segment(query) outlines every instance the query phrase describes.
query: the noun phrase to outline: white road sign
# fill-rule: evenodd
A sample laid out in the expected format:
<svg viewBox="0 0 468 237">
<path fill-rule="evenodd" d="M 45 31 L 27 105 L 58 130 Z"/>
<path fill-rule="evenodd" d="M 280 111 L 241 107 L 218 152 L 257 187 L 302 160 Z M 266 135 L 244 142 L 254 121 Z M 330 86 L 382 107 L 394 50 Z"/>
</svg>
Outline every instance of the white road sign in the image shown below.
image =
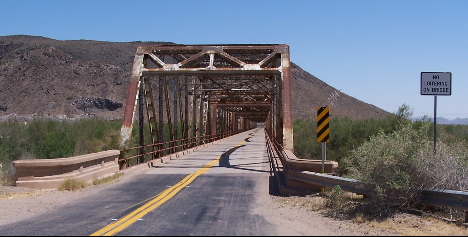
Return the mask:
<svg viewBox="0 0 468 237">
<path fill-rule="evenodd" d="M 421 86 L 420 91 L 421 95 L 445 95 L 450 96 L 451 94 L 451 84 L 452 76 L 451 72 L 421 72 Z"/>
</svg>

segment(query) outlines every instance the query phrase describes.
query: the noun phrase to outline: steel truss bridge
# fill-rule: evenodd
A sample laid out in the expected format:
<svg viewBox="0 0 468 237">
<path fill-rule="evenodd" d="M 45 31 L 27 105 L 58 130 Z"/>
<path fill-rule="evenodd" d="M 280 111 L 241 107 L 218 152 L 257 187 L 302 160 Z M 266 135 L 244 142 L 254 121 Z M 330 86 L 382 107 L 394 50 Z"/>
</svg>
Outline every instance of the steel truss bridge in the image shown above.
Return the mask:
<svg viewBox="0 0 468 237">
<path fill-rule="evenodd" d="M 61 178 L 51 179 L 55 174 L 64 179 L 64 173 L 71 171 L 82 178 L 90 178 L 98 173 L 104 174 L 115 169 L 121 170 L 133 165 L 145 163 L 153 165 L 153 160 L 160 159 L 162 163 L 165 156 L 197 149 L 218 140 L 259 127 L 265 127 L 265 146 L 270 168 L 270 174 L 276 177 L 281 194 L 291 195 L 319 190 L 322 188 L 340 186 L 342 190 L 364 195 L 371 196 L 375 194 L 375 186 L 360 181 L 333 175 L 334 161 L 325 161 L 299 159 L 294 155 L 292 118 L 290 62 L 289 47 L 284 44 L 242 45 L 159 45 L 138 47 L 135 55 L 121 130 L 121 150 L 112 150 L 50 162 L 41 160 L 22 160 L 14 161 L 18 179 L 16 184 L 33 187 L 44 185 L 53 185 Z M 468 222 L 468 191 L 436 190 L 422 190 L 421 203 L 461 209 L 465 211 L 465 223 Z M 138 129 L 132 127 L 137 123 Z"/>
<path fill-rule="evenodd" d="M 125 147 L 132 135 L 133 127 L 138 120 L 139 134 L 139 146 L 127 149 L 126 158 L 122 159 L 121 166 L 128 166 L 132 164 L 131 158 L 136 158 L 133 164 L 140 163 L 195 146 L 212 141 L 260 126 L 264 126 L 274 139 L 286 149 L 293 151 L 290 61 L 289 46 L 284 44 L 224 45 L 172 45 L 160 44 L 149 46 L 139 46 L 135 55 L 121 130 L 121 147 Z"/>
</svg>

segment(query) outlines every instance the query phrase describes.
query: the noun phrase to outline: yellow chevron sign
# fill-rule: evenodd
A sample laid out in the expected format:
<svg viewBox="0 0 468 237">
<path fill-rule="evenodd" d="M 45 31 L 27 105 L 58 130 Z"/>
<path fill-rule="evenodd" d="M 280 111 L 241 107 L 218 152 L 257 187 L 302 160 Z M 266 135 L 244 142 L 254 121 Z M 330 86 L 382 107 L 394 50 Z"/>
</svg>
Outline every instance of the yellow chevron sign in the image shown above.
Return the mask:
<svg viewBox="0 0 468 237">
<path fill-rule="evenodd" d="M 329 135 L 329 122 L 330 118 L 329 113 L 329 107 L 317 107 L 317 142 L 330 142 Z"/>
</svg>

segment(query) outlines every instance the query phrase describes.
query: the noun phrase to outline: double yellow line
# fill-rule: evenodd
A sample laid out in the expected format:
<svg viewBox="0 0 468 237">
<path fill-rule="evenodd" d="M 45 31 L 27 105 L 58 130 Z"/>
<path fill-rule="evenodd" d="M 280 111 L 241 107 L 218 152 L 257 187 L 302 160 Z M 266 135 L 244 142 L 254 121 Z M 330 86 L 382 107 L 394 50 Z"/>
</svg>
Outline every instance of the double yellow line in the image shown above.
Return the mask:
<svg viewBox="0 0 468 237">
<path fill-rule="evenodd" d="M 221 156 L 220 156 L 215 159 L 195 172 L 187 176 L 182 180 L 175 185 L 167 189 L 158 195 L 153 199 L 144 205 L 142 206 L 118 220 L 91 234 L 90 236 L 111 236 L 121 231 L 135 222 L 140 219 L 151 211 L 158 207 L 171 198 L 181 190 L 192 182 L 196 178 L 207 171 L 211 168 L 217 163 L 218 163 Z M 245 141 L 244 139 L 243 141 L 236 145 L 235 147 L 241 146 Z M 249 138 L 253 136 L 253 132 L 249 137 Z"/>
</svg>

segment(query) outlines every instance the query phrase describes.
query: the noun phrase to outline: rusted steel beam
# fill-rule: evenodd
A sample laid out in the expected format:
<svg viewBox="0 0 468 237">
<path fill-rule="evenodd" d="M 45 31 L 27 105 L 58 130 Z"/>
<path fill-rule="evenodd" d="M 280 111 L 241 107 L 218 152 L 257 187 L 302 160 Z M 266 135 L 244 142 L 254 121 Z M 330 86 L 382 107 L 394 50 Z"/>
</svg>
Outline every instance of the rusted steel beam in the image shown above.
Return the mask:
<svg viewBox="0 0 468 237">
<path fill-rule="evenodd" d="M 220 107 L 271 107 L 271 103 L 269 102 L 268 102 L 262 103 L 264 102 L 259 103 L 251 102 L 231 102 L 227 103 L 227 102 L 225 103 L 215 103 Z"/>
<path fill-rule="evenodd" d="M 192 120 L 191 124 L 192 132 L 192 136 L 194 139 L 197 135 L 197 115 L 197 103 L 196 88 L 194 88 L 194 93 L 192 97 Z"/>
<path fill-rule="evenodd" d="M 291 90 L 290 64 L 289 47 L 285 45 L 278 47 L 281 52 L 282 78 L 282 91 L 281 93 L 282 97 L 283 119 L 283 145 L 284 149 L 294 151 L 293 138 L 292 113 Z"/>
<path fill-rule="evenodd" d="M 152 52 L 157 54 L 172 53 L 178 53 L 182 54 L 187 53 L 196 53 L 205 50 L 205 51 L 216 48 L 229 51 L 247 52 L 252 53 L 252 52 L 259 53 L 266 53 L 273 52 L 278 44 L 252 44 L 248 45 L 242 44 L 215 45 L 199 44 L 201 45 L 170 45 L 160 44 L 158 45 L 141 46 L 143 52 L 148 53 Z"/>
<path fill-rule="evenodd" d="M 199 107 L 199 112 L 198 131 L 198 135 L 196 136 L 202 136 L 204 133 L 203 123 L 204 107 L 204 102 L 202 98 L 200 98 L 199 100 L 198 109 Z"/>
<path fill-rule="evenodd" d="M 159 118 L 158 124 L 159 128 L 158 129 L 159 134 L 158 137 L 158 143 L 165 143 L 164 132 L 164 89 L 163 91 L 166 80 L 166 77 L 158 77 L 158 120 Z M 162 150 L 163 146 L 163 145 L 158 146 L 159 150 Z M 159 153 L 160 157 L 164 155 L 163 153 Z"/>
<path fill-rule="evenodd" d="M 161 75 L 254 75 L 278 75 L 281 73 L 275 68 L 248 69 L 240 68 L 216 68 L 212 69 L 202 68 L 178 68 L 176 69 L 172 68 L 168 69 L 162 68 L 146 68 L 142 70 L 142 76 Z"/>
<path fill-rule="evenodd" d="M 216 126 L 217 121 L 218 111 L 217 104 L 212 104 L 210 105 L 211 109 L 211 113 L 210 111 L 211 116 L 211 120 L 210 118 L 211 124 L 211 135 L 215 135 L 217 132 Z"/>
<path fill-rule="evenodd" d="M 121 130 L 121 136 L 120 147 L 122 148 L 130 137 L 131 135 L 133 123 L 134 113 L 137 105 L 137 101 L 140 84 L 141 70 L 143 65 L 143 61 L 144 55 L 140 46 L 135 54 L 133 66 L 127 97 L 126 105 L 123 118 Z"/>
<path fill-rule="evenodd" d="M 181 91 L 180 88 L 180 77 L 178 76 L 175 78 L 176 82 L 174 85 L 173 92 L 173 110 L 174 122 L 173 132 L 174 140 L 178 140 L 178 132 L 179 128 L 178 123 L 179 107 L 179 92 Z M 173 150 L 173 152 L 176 152 L 176 150 Z"/>
<path fill-rule="evenodd" d="M 173 125 L 172 120 L 171 107 L 170 98 L 168 89 L 167 78 L 165 78 L 166 82 L 163 88 L 164 90 L 164 98 L 166 110 L 166 117 L 168 126 L 169 138 L 171 140 L 175 140 L 174 134 L 173 131 Z"/>
</svg>

